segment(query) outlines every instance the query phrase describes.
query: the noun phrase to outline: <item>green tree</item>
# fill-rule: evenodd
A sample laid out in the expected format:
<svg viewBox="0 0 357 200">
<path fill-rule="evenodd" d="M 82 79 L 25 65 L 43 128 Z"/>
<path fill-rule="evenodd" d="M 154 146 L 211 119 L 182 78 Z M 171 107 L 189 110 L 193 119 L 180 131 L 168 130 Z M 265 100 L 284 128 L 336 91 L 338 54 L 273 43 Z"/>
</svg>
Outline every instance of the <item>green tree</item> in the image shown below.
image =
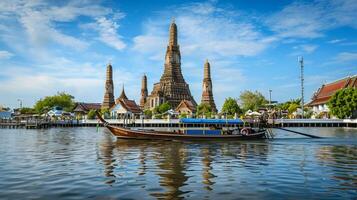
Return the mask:
<svg viewBox="0 0 357 200">
<path fill-rule="evenodd" d="M 167 102 L 166 102 L 162 104 L 158 106 L 156 106 L 153 110 L 153 114 L 162 114 L 171 109 L 171 105 Z"/>
<path fill-rule="evenodd" d="M 102 108 L 100 112 L 102 116 L 103 114 L 104 116 L 105 119 L 109 119 L 110 117 L 110 112 L 108 108 Z"/>
<path fill-rule="evenodd" d="M 93 110 L 93 109 L 89 111 L 87 115 L 87 119 L 95 119 L 96 115 L 96 110 Z"/>
<path fill-rule="evenodd" d="M 158 109 L 159 113 L 161 113 L 162 114 L 171 109 L 171 105 L 167 102 L 166 102 L 162 104 L 161 104 Z"/>
<path fill-rule="evenodd" d="M 27 107 L 24 107 L 19 110 L 21 114 L 32 114 L 36 113 L 35 109 Z"/>
<path fill-rule="evenodd" d="M 236 100 L 230 97 L 228 98 L 226 98 L 222 108 L 222 112 L 227 114 L 231 116 L 232 116 L 236 113 L 239 114 L 243 113 L 242 112 Z"/>
<path fill-rule="evenodd" d="M 330 99 L 327 104 L 330 110 L 330 113 L 335 116 L 341 119 L 347 118 L 351 117 L 353 112 L 357 109 L 357 89 L 355 88 L 346 88 L 336 92 Z"/>
<path fill-rule="evenodd" d="M 44 113 L 48 111 L 54 107 L 54 106 L 58 106 L 63 108 L 65 112 L 66 111 L 68 112 L 72 111 L 75 105 L 73 96 L 63 92 L 61 93 L 57 93 L 56 95 L 52 96 L 48 96 L 43 99 L 41 99 L 38 101 L 36 103 L 34 107 L 35 111 L 38 113 Z"/>
<path fill-rule="evenodd" d="M 289 114 L 291 114 L 295 112 L 296 110 L 297 112 L 297 109 L 301 106 L 295 103 L 291 103 L 288 108 L 289 109 L 287 109 Z"/>
<path fill-rule="evenodd" d="M 257 91 L 254 92 L 247 90 L 240 94 L 239 100 L 241 101 L 244 112 L 250 110 L 254 111 L 259 109 L 258 108 L 268 103 L 268 102 L 265 98 L 261 93 Z"/>
<path fill-rule="evenodd" d="M 206 103 L 201 103 L 201 104 L 197 106 L 197 110 L 196 115 L 200 116 L 205 115 L 206 117 L 210 117 L 212 113 L 212 110 L 210 105 Z"/>
<path fill-rule="evenodd" d="M 145 111 L 144 109 L 144 113 L 146 117 L 151 118 L 153 114 L 153 112 L 151 110 L 147 109 Z"/>
</svg>

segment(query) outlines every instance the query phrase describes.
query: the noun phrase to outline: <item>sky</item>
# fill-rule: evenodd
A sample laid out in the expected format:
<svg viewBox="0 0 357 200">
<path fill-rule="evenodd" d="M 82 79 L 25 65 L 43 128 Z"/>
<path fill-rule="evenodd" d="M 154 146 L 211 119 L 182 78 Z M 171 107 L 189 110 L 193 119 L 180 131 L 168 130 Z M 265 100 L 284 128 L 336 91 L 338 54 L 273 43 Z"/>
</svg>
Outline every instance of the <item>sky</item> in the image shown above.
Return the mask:
<svg viewBox="0 0 357 200">
<path fill-rule="evenodd" d="M 14 0 L 0 0 L 0 105 L 13 108 L 18 107 L 21 99 L 23 106 L 31 107 L 40 98 L 62 92 L 72 94 L 78 102 L 102 102 L 104 94 L 105 72 L 107 63 L 112 63 L 115 97 L 119 97 L 123 84 L 129 98 L 139 102 L 140 96 L 141 78 L 145 72 L 148 78 L 149 94 L 154 83 L 159 82 L 164 69 L 164 59 L 168 38 L 169 23 L 174 19 L 178 27 L 178 39 L 182 57 L 181 64 L 183 75 L 196 101 L 200 103 L 202 90 L 203 66 L 206 59 L 210 61 L 213 84 L 213 92 L 217 106 L 220 110 L 226 97 L 238 98 L 241 92 L 248 90 L 257 90 L 269 99 L 269 90 L 272 89 L 272 99 L 281 102 L 301 97 L 299 56 L 304 56 L 305 102 L 309 101 L 314 93 L 322 84 L 357 74 L 357 0 L 276 1 L 246 0 L 187 1 L 171 0 L 140 1 L 126 0 L 111 1 L 83 0 L 74 1 Z"/>
</svg>

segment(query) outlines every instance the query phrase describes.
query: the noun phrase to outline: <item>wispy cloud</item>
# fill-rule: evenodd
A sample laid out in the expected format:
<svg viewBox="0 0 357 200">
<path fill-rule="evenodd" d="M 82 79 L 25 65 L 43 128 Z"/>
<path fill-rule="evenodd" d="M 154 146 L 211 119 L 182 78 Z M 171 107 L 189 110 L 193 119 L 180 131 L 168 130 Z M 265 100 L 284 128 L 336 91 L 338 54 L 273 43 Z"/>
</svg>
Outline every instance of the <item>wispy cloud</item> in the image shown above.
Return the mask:
<svg viewBox="0 0 357 200">
<path fill-rule="evenodd" d="M 1 50 L 0 51 L 0 60 L 3 59 L 8 59 L 14 56 L 13 55 L 13 54 L 7 51 Z"/>
<path fill-rule="evenodd" d="M 357 52 L 343 52 L 341 53 L 340 53 L 333 59 L 338 62 L 342 62 L 357 61 Z"/>
<path fill-rule="evenodd" d="M 267 48 L 276 39 L 273 37 L 265 36 L 253 24 L 248 21 L 239 20 L 239 16 L 235 13 L 216 7 L 214 3 L 195 3 L 175 8 L 174 13 L 168 13 L 164 12 L 160 13 L 160 17 L 148 20 L 144 26 L 144 34 L 134 38 L 134 50 L 144 53 L 148 53 L 154 55 L 158 53 L 162 53 L 162 49 L 165 49 L 165 45 L 167 40 L 168 28 L 168 15 L 175 16 L 175 20 L 179 28 L 179 39 L 183 55 L 192 55 L 200 57 L 235 56 L 253 56 L 258 54 Z"/>
<path fill-rule="evenodd" d="M 356 14 L 357 8 L 357 3 L 353 0 L 320 1 L 307 2 L 295 2 L 285 7 L 279 12 L 272 15 L 265 21 L 267 25 L 282 38 L 316 38 L 324 36 L 324 31 L 337 27 L 346 26 L 357 28 Z"/>
</svg>

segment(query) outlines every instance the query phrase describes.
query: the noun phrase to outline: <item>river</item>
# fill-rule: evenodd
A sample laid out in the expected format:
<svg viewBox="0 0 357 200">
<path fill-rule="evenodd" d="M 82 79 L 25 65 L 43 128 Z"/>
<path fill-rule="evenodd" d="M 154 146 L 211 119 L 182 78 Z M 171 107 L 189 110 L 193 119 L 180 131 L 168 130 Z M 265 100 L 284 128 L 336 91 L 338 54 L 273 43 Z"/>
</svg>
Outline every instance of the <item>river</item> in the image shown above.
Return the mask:
<svg viewBox="0 0 357 200">
<path fill-rule="evenodd" d="M 67 128 L 54 128 L 44 130 L 0 129 L 0 199 L 145 199 L 305 199 L 357 199 L 357 129 L 337 128 L 290 128 L 292 129 L 323 136 L 323 139 L 312 139 L 279 130 L 275 132 L 275 140 L 234 142 L 183 142 L 128 140 L 116 139 L 104 128 Z"/>
</svg>

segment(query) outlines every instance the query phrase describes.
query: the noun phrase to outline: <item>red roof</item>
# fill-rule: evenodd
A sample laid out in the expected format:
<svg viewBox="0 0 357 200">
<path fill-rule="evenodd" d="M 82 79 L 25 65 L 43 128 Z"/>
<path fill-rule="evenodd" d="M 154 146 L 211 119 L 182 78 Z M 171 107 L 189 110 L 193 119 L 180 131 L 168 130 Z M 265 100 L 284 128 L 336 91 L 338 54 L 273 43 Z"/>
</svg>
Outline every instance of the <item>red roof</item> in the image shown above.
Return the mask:
<svg viewBox="0 0 357 200">
<path fill-rule="evenodd" d="M 140 107 L 138 106 L 134 100 L 122 99 L 117 99 L 117 103 L 121 103 L 119 104 L 124 107 L 127 111 L 129 111 L 133 113 L 141 113 L 142 111 Z"/>
<path fill-rule="evenodd" d="M 337 91 L 348 87 L 352 87 L 357 88 L 357 75 L 354 76 L 350 77 L 349 77 L 330 83 L 322 85 L 315 93 L 312 98 L 312 100 L 308 105 L 310 106 L 319 105 L 327 103 L 331 96 Z"/>
<path fill-rule="evenodd" d="M 99 103 L 85 103 L 79 102 L 78 104 L 77 102 L 76 108 L 75 106 L 74 112 L 87 112 L 91 110 L 100 110 L 101 108 L 101 104 Z"/>
<path fill-rule="evenodd" d="M 188 100 L 182 100 L 178 106 L 177 106 L 175 110 L 177 111 L 181 108 L 180 107 L 184 106 L 191 110 L 193 112 L 195 112 L 196 108 L 192 102 Z"/>
</svg>

